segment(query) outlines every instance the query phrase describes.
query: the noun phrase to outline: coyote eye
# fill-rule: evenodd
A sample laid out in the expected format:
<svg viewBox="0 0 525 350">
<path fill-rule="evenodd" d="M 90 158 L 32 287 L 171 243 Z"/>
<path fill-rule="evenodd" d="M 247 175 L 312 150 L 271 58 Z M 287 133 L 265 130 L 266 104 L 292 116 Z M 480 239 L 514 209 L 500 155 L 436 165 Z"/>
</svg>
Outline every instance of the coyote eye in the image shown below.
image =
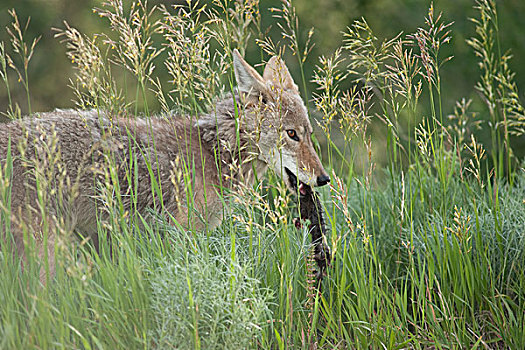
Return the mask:
<svg viewBox="0 0 525 350">
<path fill-rule="evenodd" d="M 290 138 L 295 141 L 299 141 L 299 139 L 295 130 L 291 129 L 290 129 L 286 131 L 288 132 L 287 133 Z"/>
</svg>

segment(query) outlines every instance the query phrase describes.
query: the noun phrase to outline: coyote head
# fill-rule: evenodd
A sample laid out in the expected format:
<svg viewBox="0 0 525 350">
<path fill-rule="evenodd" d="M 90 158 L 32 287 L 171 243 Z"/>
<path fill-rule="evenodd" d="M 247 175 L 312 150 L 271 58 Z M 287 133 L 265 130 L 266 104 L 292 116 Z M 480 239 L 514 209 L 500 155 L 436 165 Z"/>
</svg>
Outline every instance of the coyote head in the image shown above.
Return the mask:
<svg viewBox="0 0 525 350">
<path fill-rule="evenodd" d="M 242 58 L 236 49 L 233 55 L 234 70 L 240 96 L 244 111 L 240 113 L 245 120 L 242 124 L 252 135 L 253 141 L 259 151 L 258 156 L 260 161 L 264 162 L 283 178 L 290 189 L 296 191 L 298 185 L 301 192 L 303 183 L 312 186 L 321 186 L 327 184 L 330 179 L 323 167 L 313 145 L 311 138 L 313 130 L 308 117 L 307 110 L 297 87 L 284 63 L 279 57 L 275 56 L 270 59 L 265 68 L 262 76 Z"/>
</svg>

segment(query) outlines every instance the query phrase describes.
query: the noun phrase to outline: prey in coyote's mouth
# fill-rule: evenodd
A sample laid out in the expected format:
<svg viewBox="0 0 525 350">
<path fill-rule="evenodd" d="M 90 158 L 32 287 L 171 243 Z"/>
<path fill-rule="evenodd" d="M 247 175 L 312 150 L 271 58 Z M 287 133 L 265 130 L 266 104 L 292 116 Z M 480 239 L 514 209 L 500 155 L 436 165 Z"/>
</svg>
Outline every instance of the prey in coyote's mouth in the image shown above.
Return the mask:
<svg viewBox="0 0 525 350">
<path fill-rule="evenodd" d="M 299 192 L 298 196 L 299 202 L 299 218 L 294 219 L 295 226 L 300 230 L 303 222 L 308 222 L 308 229 L 311 235 L 314 248 L 314 258 L 318 267 L 316 274 L 316 279 L 318 283 L 318 288 L 320 288 L 320 283 L 326 273 L 327 268 L 331 262 L 331 254 L 330 249 L 327 244 L 325 235 L 327 231 L 323 215 L 323 208 L 319 196 L 312 187 L 298 180 L 296 175 L 285 166 L 285 171 L 287 175 L 287 182 L 293 192 Z"/>
</svg>

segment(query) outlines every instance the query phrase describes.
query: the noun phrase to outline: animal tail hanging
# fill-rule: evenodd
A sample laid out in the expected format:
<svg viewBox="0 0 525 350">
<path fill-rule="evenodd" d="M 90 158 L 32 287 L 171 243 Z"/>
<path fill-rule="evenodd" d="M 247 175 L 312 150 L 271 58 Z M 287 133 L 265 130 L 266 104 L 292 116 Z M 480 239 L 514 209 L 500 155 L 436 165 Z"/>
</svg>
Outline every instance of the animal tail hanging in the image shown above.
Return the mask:
<svg viewBox="0 0 525 350">
<path fill-rule="evenodd" d="M 316 273 L 316 279 L 319 285 L 322 280 L 331 261 L 331 253 L 326 241 L 326 233 L 327 231 L 323 215 L 323 208 L 318 193 L 309 186 L 301 183 L 299 190 L 299 207 L 300 221 L 296 221 L 296 226 L 300 227 L 302 221 L 309 221 L 308 227 L 312 238 L 312 243 L 314 246 L 314 258 L 318 266 L 318 270 Z"/>
</svg>

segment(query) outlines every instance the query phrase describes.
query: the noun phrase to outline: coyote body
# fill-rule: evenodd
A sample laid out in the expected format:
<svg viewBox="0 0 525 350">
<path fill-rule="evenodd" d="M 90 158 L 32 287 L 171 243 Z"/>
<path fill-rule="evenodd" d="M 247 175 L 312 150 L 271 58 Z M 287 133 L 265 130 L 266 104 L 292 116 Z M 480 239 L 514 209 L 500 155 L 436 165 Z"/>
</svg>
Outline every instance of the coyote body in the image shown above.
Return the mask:
<svg viewBox="0 0 525 350">
<path fill-rule="evenodd" d="M 24 237 L 33 238 L 41 258 L 47 250 L 50 260 L 54 255 L 56 230 L 47 230 L 47 241 L 42 238 L 42 223 L 50 219 L 67 232 L 77 232 L 97 243 L 97 222 L 107 216 L 107 211 L 113 209 L 99 199 L 108 198 L 107 189 L 119 194 L 121 211 L 146 215 L 148 209 L 168 211 L 182 227 L 188 227 L 192 222 L 198 227 L 214 227 L 222 220 L 223 194 L 234 187 L 237 182 L 250 184 L 270 167 L 280 174 L 291 189 L 297 190 L 297 184 L 322 185 L 329 181 L 310 140 L 312 130 L 304 104 L 284 63 L 277 56 L 269 60 L 262 77 L 234 50 L 234 68 L 239 93 L 227 96 L 218 102 L 209 113 L 197 118 L 175 116 L 143 118 L 118 117 L 98 111 L 59 110 L 3 124 L 0 129 L 0 165 L 6 178 L 6 159 L 12 158 L 11 175 L 9 181 L 12 228 L 16 249 L 23 254 L 26 244 Z M 47 190 L 39 190 L 44 184 Z"/>
<path fill-rule="evenodd" d="M 10 140 L 13 160 L 11 194 L 11 207 L 14 216 L 28 205 L 34 208 L 39 208 L 36 178 L 49 182 L 53 189 L 61 187 L 62 193 L 56 193 L 46 201 L 50 214 L 65 218 L 69 227 L 86 231 L 96 230 L 97 200 L 101 196 L 98 190 L 108 182 L 118 186 L 125 210 L 137 209 L 140 213 L 149 208 L 163 208 L 173 213 L 182 224 L 188 215 L 186 208 L 176 206 L 184 200 L 182 191 L 184 186 L 182 176 L 177 177 L 176 162 L 188 167 L 190 174 L 187 180 L 191 181 L 196 209 L 204 211 L 204 198 L 206 194 L 208 205 L 215 203 L 216 191 L 223 177 L 218 174 L 214 155 L 209 147 L 202 140 L 197 126 L 193 125 L 190 119 L 180 118 L 167 119 L 159 118 L 111 118 L 96 111 L 57 110 L 6 124 L 0 132 L 1 140 Z M 8 142 L 1 142 L 0 147 L 0 158 L 6 159 Z M 157 182 L 161 190 L 156 192 L 152 190 L 153 182 Z M 57 159 L 56 164 L 52 164 L 55 155 Z M 41 174 L 50 170 L 52 174 Z M 109 172 L 111 165 L 115 170 Z M 41 166 L 48 169 L 37 169 Z"/>
</svg>

